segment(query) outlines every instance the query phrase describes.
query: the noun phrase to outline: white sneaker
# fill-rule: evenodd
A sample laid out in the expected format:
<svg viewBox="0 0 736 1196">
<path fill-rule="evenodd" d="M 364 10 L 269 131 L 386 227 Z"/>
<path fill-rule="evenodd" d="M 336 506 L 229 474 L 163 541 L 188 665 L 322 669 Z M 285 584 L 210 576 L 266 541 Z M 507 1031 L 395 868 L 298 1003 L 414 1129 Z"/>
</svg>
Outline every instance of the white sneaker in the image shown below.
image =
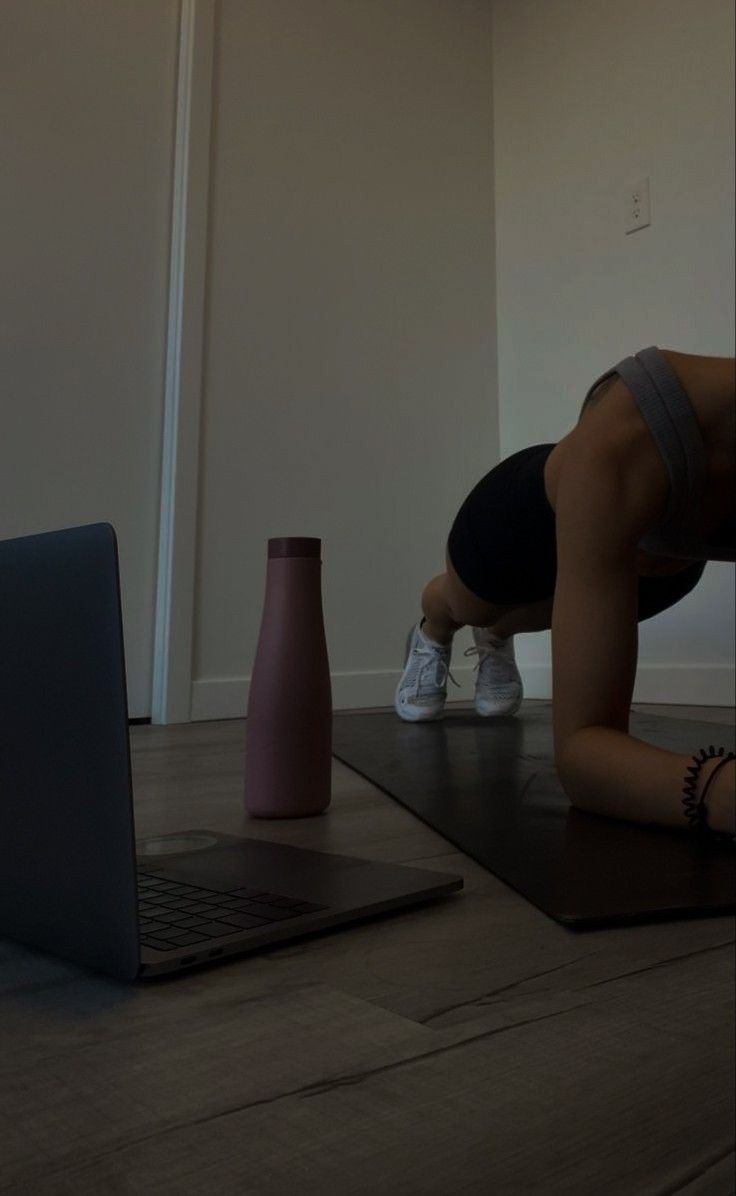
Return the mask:
<svg viewBox="0 0 736 1196">
<path fill-rule="evenodd" d="M 440 645 L 427 638 L 421 630 L 421 623 L 417 623 L 410 631 L 407 640 L 405 655 L 405 668 L 396 690 L 394 705 L 397 713 L 404 721 L 428 721 L 443 718 L 446 696 L 446 686 L 448 675 L 455 685 L 459 686 L 449 671 L 452 645 Z"/>
<path fill-rule="evenodd" d="M 503 641 L 491 636 L 486 628 L 472 628 L 476 646 L 465 651 L 464 655 L 479 654 L 474 704 L 476 712 L 483 717 L 511 715 L 517 712 L 523 700 L 523 683 L 515 661 L 513 636 Z"/>
</svg>

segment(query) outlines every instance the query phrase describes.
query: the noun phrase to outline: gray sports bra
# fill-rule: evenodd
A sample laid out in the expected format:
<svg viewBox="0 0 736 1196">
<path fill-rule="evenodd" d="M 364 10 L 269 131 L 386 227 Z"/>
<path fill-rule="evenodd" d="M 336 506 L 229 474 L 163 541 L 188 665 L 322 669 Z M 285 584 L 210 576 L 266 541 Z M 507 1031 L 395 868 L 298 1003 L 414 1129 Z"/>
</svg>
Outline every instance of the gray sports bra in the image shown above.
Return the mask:
<svg viewBox="0 0 736 1196">
<path fill-rule="evenodd" d="M 658 347 L 652 346 L 624 359 L 597 379 L 588 391 L 583 407 L 594 390 L 605 380 L 618 373 L 629 388 L 655 440 L 667 467 L 670 479 L 669 501 L 663 519 L 640 539 L 638 547 L 653 554 L 699 560 L 722 559 L 736 562 L 736 492 L 733 497 L 733 507 L 707 544 L 698 532 L 707 474 L 707 460 L 704 443 L 688 397 L 677 376 Z"/>
</svg>

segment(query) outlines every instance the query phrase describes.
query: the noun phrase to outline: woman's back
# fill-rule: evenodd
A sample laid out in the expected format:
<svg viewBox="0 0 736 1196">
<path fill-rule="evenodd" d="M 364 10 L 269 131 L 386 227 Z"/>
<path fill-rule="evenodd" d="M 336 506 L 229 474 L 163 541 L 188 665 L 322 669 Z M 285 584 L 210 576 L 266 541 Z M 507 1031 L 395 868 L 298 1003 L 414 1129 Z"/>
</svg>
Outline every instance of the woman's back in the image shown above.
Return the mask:
<svg viewBox="0 0 736 1196">
<path fill-rule="evenodd" d="M 619 363 L 594 383 L 587 394 L 577 425 L 554 449 L 545 465 L 545 489 L 554 510 L 561 471 L 585 448 L 595 444 L 620 462 L 627 491 L 651 502 L 656 495 L 660 517 L 640 540 L 640 571 L 652 575 L 678 571 L 697 559 L 736 560 L 736 381 L 736 364 L 732 358 L 695 357 L 652 347 Z"/>
</svg>

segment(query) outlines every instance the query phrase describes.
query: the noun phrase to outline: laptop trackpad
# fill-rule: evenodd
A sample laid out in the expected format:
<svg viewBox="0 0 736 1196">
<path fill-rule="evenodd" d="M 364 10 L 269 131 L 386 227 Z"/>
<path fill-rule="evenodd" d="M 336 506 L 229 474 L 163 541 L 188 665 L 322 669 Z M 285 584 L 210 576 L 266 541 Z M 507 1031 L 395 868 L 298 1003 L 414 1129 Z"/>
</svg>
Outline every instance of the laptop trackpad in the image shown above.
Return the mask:
<svg viewBox="0 0 736 1196">
<path fill-rule="evenodd" d="M 203 830 L 181 832 L 179 838 L 188 839 L 209 836 L 217 839 L 217 846 L 190 850 L 182 854 L 139 857 L 138 866 L 142 872 L 223 893 L 243 887 L 258 887 L 287 897 L 322 902 L 338 907 L 347 902 L 367 900 L 371 904 L 399 897 L 462 887 L 462 878 L 431 871 L 306 849 L 259 839 L 249 839 Z"/>
<path fill-rule="evenodd" d="M 153 837 L 142 840 L 136 841 L 136 852 L 139 862 L 147 857 L 176 854 L 203 849 L 216 846 L 219 840 L 217 835 L 193 832 L 188 834 L 175 834 Z"/>
<path fill-rule="evenodd" d="M 198 830 L 171 837 L 183 840 L 199 840 L 200 836 L 207 836 L 215 840 L 216 846 L 190 849 L 180 854 L 138 857 L 138 866 L 142 872 L 224 893 L 245 886 L 304 899 L 319 899 L 333 901 L 345 892 L 343 886 L 339 886 L 338 876 L 345 877 L 346 870 L 365 866 L 365 860 L 323 853 L 258 839 L 252 840 Z"/>
</svg>

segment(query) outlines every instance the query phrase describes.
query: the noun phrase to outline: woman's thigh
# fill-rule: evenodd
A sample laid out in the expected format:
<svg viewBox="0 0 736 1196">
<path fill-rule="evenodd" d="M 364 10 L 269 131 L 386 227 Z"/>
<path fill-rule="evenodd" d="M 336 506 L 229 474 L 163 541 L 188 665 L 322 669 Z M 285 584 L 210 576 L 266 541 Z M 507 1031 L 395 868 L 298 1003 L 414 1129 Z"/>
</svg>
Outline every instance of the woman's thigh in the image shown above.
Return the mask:
<svg viewBox="0 0 736 1196">
<path fill-rule="evenodd" d="M 661 578 L 638 577 L 638 622 L 642 622 L 670 608 L 689 594 L 696 586 L 703 574 L 707 562 L 699 562 L 675 575 Z M 533 601 L 504 605 L 488 603 L 469 590 L 457 573 L 446 548 L 446 569 L 452 614 L 458 622 L 477 627 L 488 626 L 498 622 L 506 614 L 520 607 L 533 605 Z M 550 627 L 554 591 L 543 602 L 549 603 Z"/>
<path fill-rule="evenodd" d="M 457 621 L 474 626 L 489 626 L 511 610 L 553 600 L 556 581 L 556 519 L 544 490 L 543 468 L 553 444 L 534 445 L 506 459 L 481 479 L 461 507 L 449 535 L 446 550 L 446 568 L 450 598 Z M 696 586 L 708 562 L 698 562 L 675 575 L 638 578 L 638 622 L 644 621 L 676 604 Z"/>
<path fill-rule="evenodd" d="M 673 575 L 661 577 L 638 577 L 638 622 L 644 621 L 673 606 L 693 590 L 701 578 L 706 566 L 707 561 L 700 561 Z"/>
<path fill-rule="evenodd" d="M 556 569 L 556 544 L 555 515 L 546 497 L 543 473 L 545 462 L 555 444 L 544 444 L 527 448 L 502 461 L 479 481 L 464 501 L 452 525 L 447 542 L 448 575 L 459 605 L 471 612 L 487 615 L 489 611 L 501 613 L 550 598 L 554 593 Z"/>
<path fill-rule="evenodd" d="M 445 554 L 448 595 L 452 617 L 459 623 L 477 627 L 489 626 L 498 621 L 511 607 L 487 602 L 469 589 L 458 575 L 453 564 L 447 546 Z"/>
</svg>

